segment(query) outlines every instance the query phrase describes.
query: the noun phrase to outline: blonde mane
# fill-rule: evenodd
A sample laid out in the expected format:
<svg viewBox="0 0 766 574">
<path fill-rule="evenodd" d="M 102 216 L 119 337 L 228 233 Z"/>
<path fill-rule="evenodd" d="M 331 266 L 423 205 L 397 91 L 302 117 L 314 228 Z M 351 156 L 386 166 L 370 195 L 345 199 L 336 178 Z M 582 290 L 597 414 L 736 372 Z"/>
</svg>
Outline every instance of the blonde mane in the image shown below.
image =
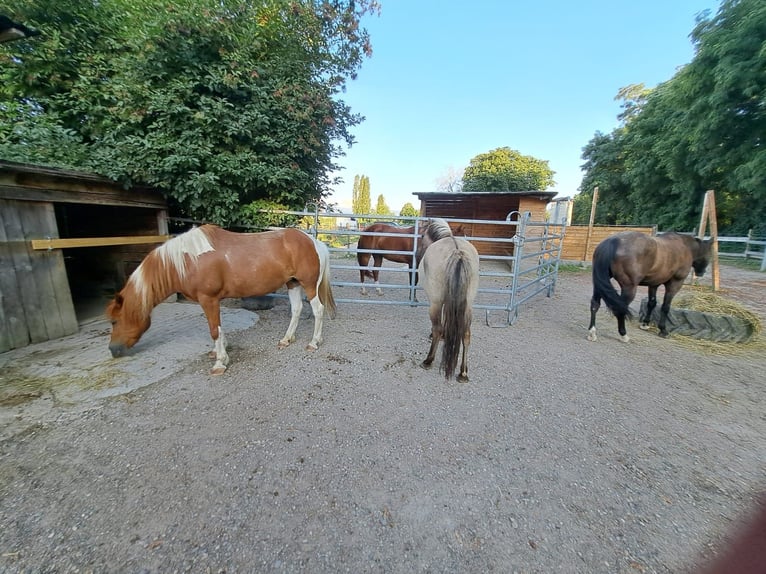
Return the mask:
<svg viewBox="0 0 766 574">
<path fill-rule="evenodd" d="M 198 257 L 205 252 L 215 251 L 208 236 L 210 225 L 193 229 L 171 239 L 151 252 L 131 275 L 126 286 L 133 289 L 140 307 L 137 311 L 145 316 L 160 302 L 171 294 L 175 289 L 177 284 L 185 278 L 187 271 L 187 263 L 196 264 Z"/>
</svg>

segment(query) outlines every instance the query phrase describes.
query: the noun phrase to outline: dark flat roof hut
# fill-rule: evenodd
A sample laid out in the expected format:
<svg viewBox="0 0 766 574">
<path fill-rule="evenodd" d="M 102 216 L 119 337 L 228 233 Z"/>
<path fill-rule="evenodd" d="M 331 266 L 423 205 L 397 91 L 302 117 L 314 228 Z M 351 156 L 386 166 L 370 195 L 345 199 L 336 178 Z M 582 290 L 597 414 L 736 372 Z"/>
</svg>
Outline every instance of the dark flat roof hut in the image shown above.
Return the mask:
<svg viewBox="0 0 766 574">
<path fill-rule="evenodd" d="M 558 194 L 554 191 L 524 191 L 522 192 L 431 192 L 415 193 L 421 202 L 420 215 L 426 217 L 436 217 L 460 219 L 494 220 L 505 220 L 511 212 L 531 212 L 531 221 L 544 221 L 546 217 L 546 209 L 549 202 Z M 497 225 L 473 223 L 471 224 L 462 224 L 468 237 L 501 237 L 504 229 Z M 507 243 L 500 243 L 485 241 L 472 241 L 481 255 L 505 255 L 512 254 L 512 246 Z"/>
<path fill-rule="evenodd" d="M 124 188 L 109 179 L 82 172 L 10 162 L 0 161 L 0 352 L 76 333 L 80 324 L 102 317 L 106 304 L 148 252 L 168 237 L 166 200 L 158 191 L 143 187 Z"/>
</svg>

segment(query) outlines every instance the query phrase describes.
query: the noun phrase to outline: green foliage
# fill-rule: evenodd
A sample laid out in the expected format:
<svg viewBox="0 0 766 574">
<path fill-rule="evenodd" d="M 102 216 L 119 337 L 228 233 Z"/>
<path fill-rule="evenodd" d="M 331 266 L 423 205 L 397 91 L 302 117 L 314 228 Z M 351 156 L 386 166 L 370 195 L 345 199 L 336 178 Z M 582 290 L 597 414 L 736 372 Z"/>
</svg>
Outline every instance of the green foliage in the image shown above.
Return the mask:
<svg viewBox="0 0 766 574">
<path fill-rule="evenodd" d="M 268 227 L 292 227 L 297 225 L 301 218 L 296 215 L 281 212 L 291 210 L 288 206 L 269 200 L 256 200 L 242 207 L 240 214 L 240 223 L 245 226 L 260 229 L 264 229 Z"/>
<path fill-rule="evenodd" d="M 591 193 L 594 185 L 600 186 L 596 223 L 657 224 L 660 229 L 691 230 L 698 225 L 705 191 L 716 190 L 718 224 L 719 232 L 742 236 L 751 228 L 757 233 L 766 233 L 766 188 L 763 176 L 766 171 L 765 135 L 766 131 L 766 68 L 763 64 L 766 44 L 766 3 L 759 0 L 723 0 L 716 17 L 702 16 L 691 35 L 696 48 L 695 58 L 669 80 L 649 92 L 639 85 L 623 89 L 617 97 L 626 100 L 620 118 L 625 123 L 608 137 L 597 133 L 584 150 L 586 175 L 581 188 L 584 194 Z M 574 220 L 580 222 L 589 197 L 575 202 Z"/>
<path fill-rule="evenodd" d="M 384 195 L 380 194 L 377 199 L 375 211 L 375 214 L 380 215 L 391 215 L 392 213 L 385 200 Z"/>
<path fill-rule="evenodd" d="M 378 8 L 375 0 L 264 0 L 243 3 L 235 0 L 190 0 L 169 4 L 163 0 L 12 0 L 8 10 L 44 34 L 31 40 L 0 45 L 0 152 L 3 158 L 89 170 L 123 182 L 151 185 L 165 192 L 176 210 L 187 216 L 223 224 L 239 219 L 240 206 L 264 198 L 295 208 L 328 195 L 335 158 L 342 156 L 341 143 L 353 143 L 349 129 L 361 121 L 338 96 L 370 51 L 368 33 L 358 25 L 361 16 Z"/>
<path fill-rule="evenodd" d="M 371 207 L 370 186 L 369 177 L 364 175 L 355 175 L 354 184 L 352 194 L 352 211 L 356 214 L 367 214 L 372 212 Z"/>
<path fill-rule="evenodd" d="M 398 216 L 407 217 L 417 217 L 419 214 L 419 212 L 409 201 L 402 206 Z M 409 225 L 413 225 L 415 220 L 413 219 L 411 220 L 407 219 L 405 220 L 400 220 L 399 223 L 406 226 Z"/>
<path fill-rule="evenodd" d="M 544 190 L 554 184 L 553 177 L 555 173 L 548 166 L 548 162 L 529 156 L 523 156 L 519 152 L 508 147 L 502 147 L 474 157 L 470 162 L 463 175 L 463 184 L 462 191 L 466 192 L 481 191 L 490 191 L 497 192 Z"/>
</svg>

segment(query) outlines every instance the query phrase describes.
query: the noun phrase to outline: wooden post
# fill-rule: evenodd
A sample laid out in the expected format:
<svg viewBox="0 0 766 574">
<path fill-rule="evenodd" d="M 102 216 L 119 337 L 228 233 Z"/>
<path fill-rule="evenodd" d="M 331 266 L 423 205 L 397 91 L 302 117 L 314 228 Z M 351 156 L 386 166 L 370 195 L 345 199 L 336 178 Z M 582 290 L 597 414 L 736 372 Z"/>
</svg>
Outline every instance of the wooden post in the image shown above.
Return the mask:
<svg viewBox="0 0 766 574">
<path fill-rule="evenodd" d="M 718 254 L 718 239 L 717 220 L 714 190 L 708 190 L 704 196 L 704 200 L 698 235 L 700 239 L 704 240 L 706 228 L 709 219 L 710 224 L 711 258 L 709 263 L 713 290 L 717 292 L 720 288 L 720 272 Z M 694 273 L 692 270 L 692 285 L 694 282 Z"/>
<path fill-rule="evenodd" d="M 703 207 L 699 227 L 698 236 L 700 239 L 704 239 L 709 211 L 709 193 L 711 192 L 706 192 L 703 203 Z"/>
<path fill-rule="evenodd" d="M 582 261 L 587 261 L 588 257 L 588 253 L 590 245 L 592 232 L 598 200 L 598 194 L 599 190 L 598 186 L 594 187 L 591 210 L 588 228 L 586 237 L 585 248 Z"/>
<path fill-rule="evenodd" d="M 720 274 L 718 254 L 718 239 L 717 218 L 715 200 L 715 194 L 714 190 L 709 190 L 706 194 L 706 200 L 709 195 L 708 204 L 708 214 L 710 222 L 711 249 L 712 259 L 712 265 L 711 274 L 713 290 L 718 292 L 720 288 Z"/>
</svg>

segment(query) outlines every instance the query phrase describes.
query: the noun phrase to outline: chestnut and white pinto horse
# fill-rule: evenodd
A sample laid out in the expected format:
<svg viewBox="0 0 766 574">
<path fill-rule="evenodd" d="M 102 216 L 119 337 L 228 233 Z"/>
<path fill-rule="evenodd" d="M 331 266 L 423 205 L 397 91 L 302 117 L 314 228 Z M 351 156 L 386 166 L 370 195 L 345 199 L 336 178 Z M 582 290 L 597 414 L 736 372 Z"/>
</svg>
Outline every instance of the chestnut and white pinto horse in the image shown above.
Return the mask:
<svg viewBox="0 0 766 574">
<path fill-rule="evenodd" d="M 325 245 L 300 230 L 289 228 L 259 233 L 234 233 L 213 225 L 202 225 L 173 238 L 149 253 L 108 306 L 105 313 L 113 325 L 109 347 L 113 357 L 123 356 L 151 325 L 151 310 L 173 293 L 181 293 L 185 298 L 198 302 L 204 311 L 214 345 L 215 363 L 210 374 L 222 375 L 230 361 L 226 349 L 226 341 L 220 318 L 220 299 L 268 295 L 286 284 L 291 308 L 291 319 L 284 337 L 277 343 L 280 349 L 294 341 L 302 306 L 302 290 L 307 294 L 315 320 L 313 336 L 306 350 L 316 350 L 322 339 L 324 308 L 332 315 L 335 311 L 335 303 L 330 285 L 329 251 Z"/>
</svg>

